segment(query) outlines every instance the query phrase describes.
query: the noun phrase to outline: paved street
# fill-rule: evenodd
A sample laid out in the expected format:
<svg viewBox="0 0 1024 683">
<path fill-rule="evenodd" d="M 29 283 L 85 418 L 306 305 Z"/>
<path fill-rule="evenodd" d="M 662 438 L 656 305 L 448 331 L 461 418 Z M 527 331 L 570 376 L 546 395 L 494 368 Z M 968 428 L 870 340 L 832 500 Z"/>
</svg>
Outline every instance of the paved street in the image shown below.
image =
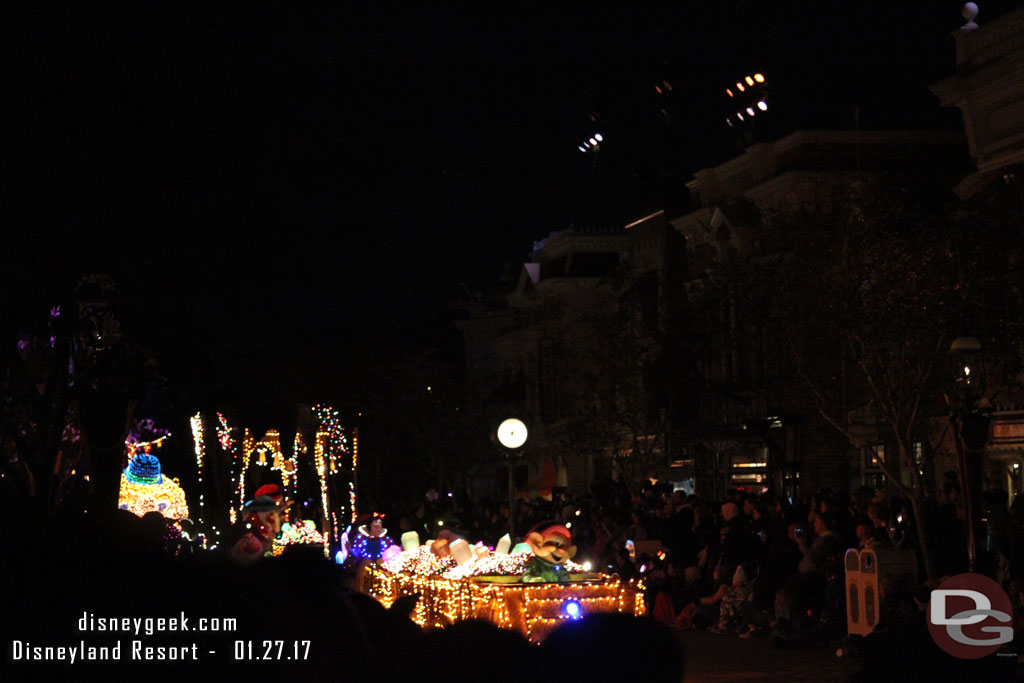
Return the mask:
<svg viewBox="0 0 1024 683">
<path fill-rule="evenodd" d="M 687 663 L 684 683 L 702 683 L 731 681 L 764 683 L 813 681 L 819 683 L 825 681 L 839 683 L 850 680 L 859 667 L 859 661 L 836 657 L 834 648 L 824 646 L 810 649 L 774 649 L 768 638 L 741 639 L 732 635 L 720 635 L 707 632 L 685 631 L 680 636 L 686 648 Z"/>
</svg>

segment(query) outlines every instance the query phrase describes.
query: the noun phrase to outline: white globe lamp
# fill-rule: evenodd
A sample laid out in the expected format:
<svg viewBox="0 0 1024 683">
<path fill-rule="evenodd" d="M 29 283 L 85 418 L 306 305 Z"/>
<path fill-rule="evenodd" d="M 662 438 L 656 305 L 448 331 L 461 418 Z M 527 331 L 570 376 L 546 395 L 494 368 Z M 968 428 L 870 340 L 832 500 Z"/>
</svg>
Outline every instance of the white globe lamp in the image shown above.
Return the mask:
<svg viewBox="0 0 1024 683">
<path fill-rule="evenodd" d="M 528 431 L 526 426 L 520 419 L 511 418 L 503 421 L 499 426 L 497 432 L 497 437 L 502 446 L 512 450 L 520 448 L 527 441 Z"/>
</svg>

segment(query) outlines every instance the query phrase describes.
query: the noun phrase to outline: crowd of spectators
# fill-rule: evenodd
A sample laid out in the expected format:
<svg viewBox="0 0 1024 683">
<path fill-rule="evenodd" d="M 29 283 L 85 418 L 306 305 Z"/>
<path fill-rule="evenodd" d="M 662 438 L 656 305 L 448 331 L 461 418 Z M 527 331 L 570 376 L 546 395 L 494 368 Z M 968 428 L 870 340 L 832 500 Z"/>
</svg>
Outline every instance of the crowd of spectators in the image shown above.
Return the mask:
<svg viewBox="0 0 1024 683">
<path fill-rule="evenodd" d="M 341 664 L 357 680 L 403 680 L 412 661 L 421 680 L 423 661 L 441 665 L 454 652 L 489 652 L 505 661 L 517 680 L 539 666 L 579 654 L 578 642 L 599 637 L 618 642 L 660 643 L 663 652 L 650 679 L 678 680 L 684 663 L 672 630 L 702 629 L 728 637 L 767 638 L 778 648 L 830 643 L 892 673 L 896 662 L 908 662 L 907 674 L 957 663 L 934 658 L 924 618 L 930 587 L 923 570 L 912 505 L 881 490 L 862 489 L 848 496 L 823 489 L 804 502 L 735 490 L 720 501 L 655 488 L 633 495 L 621 484 L 605 481 L 581 497 L 555 491 L 551 497 L 517 501 L 514 507 L 490 500 L 470 501 L 456 493 L 430 491 L 422 500 L 382 507 L 392 538 L 414 529 L 426 541 L 442 529 L 493 546 L 514 525 L 516 542 L 535 526 L 558 522 L 571 529 L 579 563 L 629 579 L 644 578 L 649 619 L 611 615 L 570 627 L 539 650 L 526 647 L 521 635 L 498 632 L 491 624 L 473 623 L 442 633 L 417 630 L 402 609 L 387 610 L 356 590 L 348 568 L 328 563 L 321 553 L 289 553 L 245 567 L 236 566 L 224 552 L 169 550 L 165 522 L 155 513 L 142 519 L 121 510 L 111 515 L 84 514 L 68 520 L 18 520 L 2 563 L 10 606 L 4 637 L 54 645 L 78 640 L 74 626 L 85 610 L 115 616 L 186 614 L 237 617 L 241 629 L 224 637 L 202 669 L 237 673 L 242 665 L 230 656 L 235 642 L 276 638 L 313 640 L 315 647 L 303 670 L 307 680 L 333 680 Z M 1024 634 L 1024 496 L 1010 504 L 1004 491 L 986 493 L 984 548 L 980 569 L 1001 582 L 1012 600 L 1016 632 Z M 847 637 L 843 558 L 848 548 L 894 549 L 917 559 L 907 574 L 880 577 L 879 623 L 873 634 L 853 644 Z M 957 486 L 950 480 L 937 499 L 921 506 L 933 545 L 933 559 L 941 577 L 967 570 L 966 542 Z M 111 669 L 135 677 L 143 668 Z M 179 681 L 183 670 L 172 666 L 166 673 Z M 408 658 L 388 658 L 394 651 L 408 651 Z M 103 644 L 94 634 L 89 643 Z"/>
<path fill-rule="evenodd" d="M 556 492 L 548 498 L 517 501 L 514 511 L 517 537 L 535 525 L 558 521 L 571 527 L 580 562 L 588 561 L 594 569 L 645 580 L 649 613 L 657 621 L 677 629 L 704 629 L 717 633 L 770 638 L 776 647 L 797 647 L 826 642 L 840 642 L 846 633 L 844 558 L 847 549 L 897 550 L 906 572 L 883 579 L 880 633 L 899 630 L 911 621 L 922 622 L 928 592 L 939 581 L 927 577 L 911 501 L 890 495 L 886 489 L 861 488 L 851 494 L 822 489 L 805 500 L 793 501 L 768 494 L 729 489 L 722 501 L 710 501 L 686 492 L 651 489 L 631 495 L 624 486 L 607 480 L 582 497 Z M 1024 612 L 1024 496 L 1008 507 L 1006 491 L 987 491 L 983 502 L 986 536 L 978 569 L 998 580 Z M 429 497 L 417 505 L 396 510 L 401 531 L 416 530 L 430 538 L 439 519 L 472 542 L 481 541 L 493 546 L 509 528 L 509 505 L 485 499 L 476 503 L 443 495 Z M 967 544 L 959 488 L 954 478 L 948 476 L 938 498 L 926 500 L 923 509 L 937 578 L 968 571 Z"/>
</svg>

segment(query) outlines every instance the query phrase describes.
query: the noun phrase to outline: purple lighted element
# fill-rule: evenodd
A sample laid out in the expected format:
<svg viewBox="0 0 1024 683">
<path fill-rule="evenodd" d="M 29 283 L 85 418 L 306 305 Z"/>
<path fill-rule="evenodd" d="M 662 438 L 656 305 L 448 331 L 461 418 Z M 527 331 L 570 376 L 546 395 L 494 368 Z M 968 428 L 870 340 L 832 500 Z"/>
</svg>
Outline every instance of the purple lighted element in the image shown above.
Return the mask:
<svg viewBox="0 0 1024 683">
<path fill-rule="evenodd" d="M 55 346 L 56 337 L 55 335 L 51 335 L 50 340 L 50 348 L 54 348 Z"/>
<path fill-rule="evenodd" d="M 29 340 L 23 338 L 18 340 L 17 345 L 19 351 L 26 351 L 29 346 Z"/>
<path fill-rule="evenodd" d="M 395 545 L 390 545 L 384 552 L 381 557 L 382 561 L 387 561 L 395 557 L 400 554 L 402 550 L 399 546 Z"/>
<path fill-rule="evenodd" d="M 61 310 L 60 305 L 56 305 L 50 308 L 50 318 L 58 318 L 61 314 Z"/>
</svg>

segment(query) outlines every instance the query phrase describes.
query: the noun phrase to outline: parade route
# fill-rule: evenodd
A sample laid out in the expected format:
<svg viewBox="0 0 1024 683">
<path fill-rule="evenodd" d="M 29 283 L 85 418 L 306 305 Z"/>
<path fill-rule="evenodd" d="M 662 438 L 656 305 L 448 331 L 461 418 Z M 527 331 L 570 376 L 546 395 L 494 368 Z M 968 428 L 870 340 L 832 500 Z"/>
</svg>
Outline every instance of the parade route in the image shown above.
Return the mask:
<svg viewBox="0 0 1024 683">
<path fill-rule="evenodd" d="M 740 639 L 736 636 L 697 631 L 686 631 L 679 634 L 686 651 L 686 673 L 683 683 L 712 683 L 729 681 L 767 683 L 781 682 L 826 681 L 841 683 L 852 681 L 859 668 L 859 661 L 836 657 L 834 648 L 823 646 L 804 649 L 773 649 L 769 638 Z"/>
</svg>

